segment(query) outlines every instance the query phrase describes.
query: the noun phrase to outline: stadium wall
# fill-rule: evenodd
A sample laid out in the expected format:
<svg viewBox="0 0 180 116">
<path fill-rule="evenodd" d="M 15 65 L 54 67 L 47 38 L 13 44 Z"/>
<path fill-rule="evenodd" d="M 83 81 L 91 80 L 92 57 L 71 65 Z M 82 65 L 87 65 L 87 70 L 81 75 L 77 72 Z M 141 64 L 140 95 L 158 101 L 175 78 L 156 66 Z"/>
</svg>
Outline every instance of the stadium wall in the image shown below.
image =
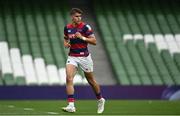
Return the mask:
<svg viewBox="0 0 180 116">
<path fill-rule="evenodd" d="M 102 86 L 102 90 L 103 96 L 107 99 L 141 99 L 148 100 L 153 99 L 151 100 L 162 99 L 169 99 L 166 97 L 169 97 L 169 93 L 174 93 L 176 88 L 176 90 L 180 90 L 180 87 L 173 87 L 174 88 L 167 86 Z M 1 100 L 18 99 L 26 100 L 27 99 L 66 99 L 65 86 L 1 86 L 0 89 L 0 98 Z M 92 90 L 91 90 L 90 86 L 76 86 L 75 88 L 76 92 L 75 95 L 76 99 L 95 99 L 95 97 Z"/>
</svg>

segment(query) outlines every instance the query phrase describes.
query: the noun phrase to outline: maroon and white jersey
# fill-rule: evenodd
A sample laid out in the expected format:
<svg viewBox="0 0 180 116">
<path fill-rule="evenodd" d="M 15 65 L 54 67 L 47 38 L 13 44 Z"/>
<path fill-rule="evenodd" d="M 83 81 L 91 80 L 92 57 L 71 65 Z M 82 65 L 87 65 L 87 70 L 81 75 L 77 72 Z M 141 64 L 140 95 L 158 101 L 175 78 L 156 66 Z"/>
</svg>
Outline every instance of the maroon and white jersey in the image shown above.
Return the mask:
<svg viewBox="0 0 180 116">
<path fill-rule="evenodd" d="M 88 45 L 89 44 L 81 39 L 75 37 L 75 33 L 77 32 L 81 33 L 82 36 L 87 37 L 93 34 L 93 32 L 90 26 L 90 25 L 87 24 L 83 22 L 82 21 L 79 25 L 75 26 L 71 24 L 67 24 L 64 28 L 64 35 L 68 38 L 64 38 L 68 40 L 69 40 L 71 45 L 69 53 L 69 56 L 81 57 L 85 57 L 89 55 L 88 47 L 87 47 Z"/>
</svg>

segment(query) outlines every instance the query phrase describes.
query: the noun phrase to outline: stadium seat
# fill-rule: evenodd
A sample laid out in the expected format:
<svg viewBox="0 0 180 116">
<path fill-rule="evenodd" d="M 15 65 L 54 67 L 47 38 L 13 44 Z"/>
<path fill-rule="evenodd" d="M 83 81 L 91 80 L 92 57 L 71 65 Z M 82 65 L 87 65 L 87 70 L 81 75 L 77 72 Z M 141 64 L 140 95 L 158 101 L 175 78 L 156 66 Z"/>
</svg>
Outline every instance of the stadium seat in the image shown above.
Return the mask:
<svg viewBox="0 0 180 116">
<path fill-rule="evenodd" d="M 178 45 L 179 50 L 180 48 L 180 34 L 175 34 L 175 40 Z"/>
<path fill-rule="evenodd" d="M 155 43 L 155 42 L 154 38 L 152 34 L 145 34 L 144 37 L 144 41 L 147 48 L 149 45 L 149 44 L 154 43 Z"/>
<path fill-rule="evenodd" d="M 172 56 L 174 53 L 180 53 L 180 49 L 179 49 L 174 37 L 172 34 L 166 34 L 165 36 L 164 34 L 164 39 L 166 42 L 168 46 L 168 48 Z"/>
<path fill-rule="evenodd" d="M 160 7 L 162 11 L 163 12 L 165 17 L 166 17 L 169 27 L 171 30 L 171 32 L 175 34 L 175 33 L 179 33 L 179 24 L 176 17 L 177 17 L 173 10 L 174 10 L 174 6 L 173 8 L 170 1 L 169 3 L 164 2 L 166 3 L 163 2 L 158 4 L 160 4 Z"/>
<path fill-rule="evenodd" d="M 131 0 L 133 1 L 129 1 L 130 7 L 131 5 L 132 12 L 134 15 L 140 30 L 142 34 L 145 34 L 152 33 L 151 29 L 149 25 L 149 23 L 146 17 L 147 14 L 150 14 L 149 13 L 144 13 L 146 10 L 143 9 L 144 4 L 143 6 L 141 2 L 142 1 L 135 1 Z M 146 14 L 145 16 L 144 14 L 145 14 Z M 140 6 L 142 7 L 139 7 Z"/>
<path fill-rule="evenodd" d="M 34 65 L 37 77 L 38 83 L 40 85 L 49 85 L 49 80 L 47 75 L 46 68 L 45 64 L 44 59 L 40 58 L 36 58 L 35 60 L 34 58 Z"/>
<path fill-rule="evenodd" d="M 139 52 L 141 55 L 141 57 L 143 61 L 144 62 L 146 67 L 148 70 L 149 74 L 151 77 L 153 84 L 161 85 L 162 83 L 162 81 L 160 77 L 158 71 L 157 73 L 157 69 L 155 65 L 152 60 L 152 58 L 146 48 L 143 40 L 138 40 L 137 43 L 137 47 L 139 51 Z"/>
<path fill-rule="evenodd" d="M 8 47 L 9 49 L 7 42 L 0 42 L 0 58 L 2 65 L 1 63 L 2 69 L 2 77 L 4 81 L 5 84 L 8 85 L 15 85 L 15 81 L 13 76 L 13 72 L 11 64 L 11 60 L 9 51 Z"/>
<path fill-rule="evenodd" d="M 33 60 L 31 55 L 23 55 L 22 58 L 22 60 L 24 68 L 25 74 L 27 85 L 38 85 L 38 81 L 34 67 L 34 65 Z"/>
<path fill-rule="evenodd" d="M 4 29 L 5 25 L 4 27 L 4 20 L 2 14 L 2 13 L 0 13 L 0 29 L 1 30 L 3 31 L 0 31 L 0 37 L 0 41 L 6 41 L 6 33 Z M 3 8 L 0 8 L 0 11 L 1 12 L 2 12 L 1 9 Z"/>
<path fill-rule="evenodd" d="M 12 66 L 14 78 L 17 85 L 26 85 L 26 81 L 24 71 L 21 57 L 20 50 L 16 48 L 12 48 L 10 51 L 10 55 Z"/>
<path fill-rule="evenodd" d="M 168 70 L 170 73 L 176 85 L 177 83 L 177 86 L 180 82 L 179 75 L 180 74 L 178 68 L 177 70 L 177 66 L 176 66 L 174 61 L 173 60 L 171 55 L 168 50 L 163 50 L 161 53 L 163 59 L 167 68 L 168 68 Z"/>
<path fill-rule="evenodd" d="M 60 79 L 57 68 L 55 65 L 49 65 L 45 68 L 47 68 L 47 71 L 49 79 L 49 83 L 52 85 L 60 85 L 61 84 Z"/>
<path fill-rule="evenodd" d="M 175 53 L 174 56 L 174 60 L 179 70 L 180 70 L 180 54 L 179 53 Z"/>
<path fill-rule="evenodd" d="M 124 36 L 123 34 L 123 39 L 125 42 L 129 40 L 133 40 L 133 35 L 131 34 L 125 34 Z"/>
<path fill-rule="evenodd" d="M 141 83 L 140 79 L 139 78 L 135 68 L 130 57 L 126 48 L 124 45 L 119 43 L 118 49 L 120 53 L 119 53 L 121 56 L 123 63 L 124 66 L 130 80 L 131 84 L 136 85 L 140 85 Z"/>
<path fill-rule="evenodd" d="M 142 83 L 142 85 L 151 85 L 152 83 L 150 77 L 149 79 L 149 75 L 145 67 L 145 66 L 140 57 L 140 54 L 138 52 L 138 50 L 137 50 L 135 45 L 133 41 L 132 40 L 128 40 L 126 43 L 127 48 L 129 53 L 130 53 L 131 59 L 133 63 L 136 68 L 137 72 Z"/>
<path fill-rule="evenodd" d="M 162 57 L 161 57 L 159 52 L 155 43 L 149 43 L 148 47 L 148 51 L 149 51 L 151 55 L 156 67 L 157 67 L 157 71 L 159 72 L 159 76 L 160 75 L 162 80 L 164 84 L 169 85 L 171 85 L 175 83 L 170 74 L 169 73 L 168 69 L 167 68 L 162 59 Z"/>
<path fill-rule="evenodd" d="M 141 34 L 134 34 L 133 38 L 135 42 L 136 41 L 139 40 L 143 40 L 143 35 Z"/>
<path fill-rule="evenodd" d="M 155 42 L 157 45 L 159 52 L 162 50 L 167 50 L 168 48 L 168 46 L 164 39 L 163 35 L 159 34 L 155 34 L 154 36 L 155 40 Z"/>
</svg>

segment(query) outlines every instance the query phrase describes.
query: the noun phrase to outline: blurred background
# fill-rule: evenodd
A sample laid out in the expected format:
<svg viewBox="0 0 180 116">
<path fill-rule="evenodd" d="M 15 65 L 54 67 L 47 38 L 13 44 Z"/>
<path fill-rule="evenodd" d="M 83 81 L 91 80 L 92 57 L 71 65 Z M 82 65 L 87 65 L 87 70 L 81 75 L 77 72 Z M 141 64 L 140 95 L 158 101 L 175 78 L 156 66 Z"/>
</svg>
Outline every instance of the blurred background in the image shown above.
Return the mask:
<svg viewBox="0 0 180 116">
<path fill-rule="evenodd" d="M 97 46 L 90 46 L 90 50 L 94 61 L 94 72 L 96 79 L 102 86 L 102 90 L 107 98 L 112 99 L 171 99 L 172 95 L 179 91 L 180 79 L 180 1 L 178 0 L 0 0 L 0 99 L 7 99 L 61 99 L 66 97 L 65 92 L 65 66 L 68 50 L 63 47 L 63 30 L 65 25 L 70 22 L 69 12 L 72 7 L 78 7 L 84 11 L 83 20 L 92 26 L 97 40 Z M 81 70 L 75 76 L 74 82 L 80 98 L 85 99 L 90 99 L 95 97 L 88 93 L 89 86 Z M 174 97 L 172 99 L 179 99 L 179 94 Z M 44 95 L 43 92 L 52 93 Z"/>
</svg>

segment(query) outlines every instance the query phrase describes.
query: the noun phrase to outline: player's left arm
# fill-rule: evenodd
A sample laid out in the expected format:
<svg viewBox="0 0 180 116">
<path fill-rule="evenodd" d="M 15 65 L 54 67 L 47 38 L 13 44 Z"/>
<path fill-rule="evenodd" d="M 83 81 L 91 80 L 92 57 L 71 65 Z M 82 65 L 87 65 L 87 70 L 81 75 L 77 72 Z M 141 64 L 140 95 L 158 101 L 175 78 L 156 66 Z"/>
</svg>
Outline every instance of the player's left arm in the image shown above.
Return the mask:
<svg viewBox="0 0 180 116">
<path fill-rule="evenodd" d="M 95 45 L 96 45 L 96 39 L 94 35 L 95 34 L 92 34 L 87 37 L 81 35 L 81 33 L 77 32 L 75 34 L 76 37 L 83 40 L 84 41 L 85 41 L 90 44 Z"/>
</svg>

